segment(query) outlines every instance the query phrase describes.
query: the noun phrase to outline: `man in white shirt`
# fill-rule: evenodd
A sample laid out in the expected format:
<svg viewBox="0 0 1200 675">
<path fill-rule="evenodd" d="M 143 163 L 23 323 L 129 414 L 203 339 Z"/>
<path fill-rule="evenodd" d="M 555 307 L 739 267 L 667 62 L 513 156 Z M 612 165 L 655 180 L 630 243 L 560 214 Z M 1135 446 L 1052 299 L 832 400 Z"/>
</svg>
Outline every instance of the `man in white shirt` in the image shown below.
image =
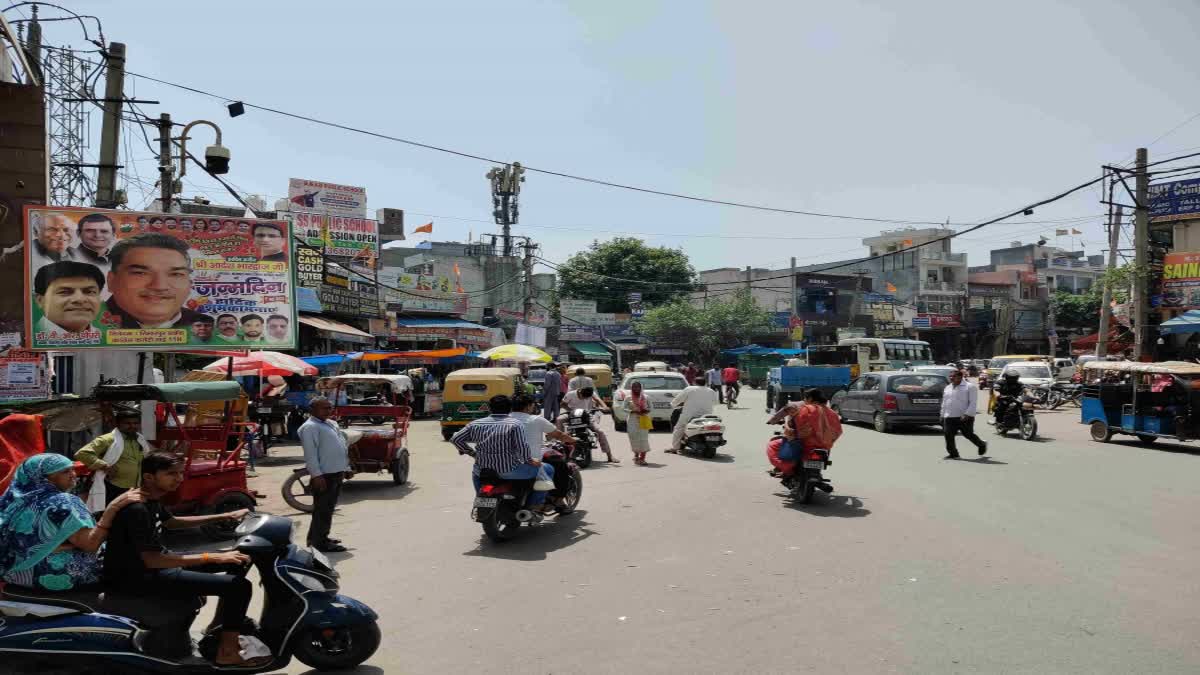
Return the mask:
<svg viewBox="0 0 1200 675">
<path fill-rule="evenodd" d="M 684 434 L 688 422 L 697 417 L 704 415 L 712 414 L 714 407 L 718 402 L 718 395 L 711 390 L 706 384 L 706 377 L 696 377 L 693 385 L 687 387 L 675 396 L 672 403 L 673 407 L 681 408 L 681 412 L 673 430 L 672 447 L 664 452 L 676 454 L 682 449 Z"/>
<path fill-rule="evenodd" d="M 981 440 L 973 431 L 977 408 L 978 390 L 977 385 L 965 381 L 960 369 L 950 374 L 950 382 L 944 389 L 941 406 L 941 417 L 947 453 L 946 459 L 959 459 L 955 436 L 961 431 L 963 437 L 975 444 L 981 457 L 987 452 L 987 443 Z"/>
<path fill-rule="evenodd" d="M 707 386 L 718 394 L 718 402 L 723 405 L 724 402 L 723 398 L 722 377 L 721 369 L 715 364 L 705 373 Z"/>
<path fill-rule="evenodd" d="M 582 368 L 577 368 L 575 372 L 575 377 L 570 380 L 568 384 L 568 391 L 576 391 L 585 388 L 595 388 L 594 380 L 586 375 L 586 371 Z"/>
<path fill-rule="evenodd" d="M 560 429 L 572 410 L 579 408 L 592 412 L 597 410 L 602 411 L 608 411 L 607 406 L 594 393 L 594 389 L 590 387 L 585 387 L 577 390 L 569 391 L 563 398 L 562 405 L 564 412 L 559 419 Z M 613 463 L 620 461 L 613 458 L 606 434 L 599 428 L 598 421 L 600 415 L 591 415 L 590 420 L 590 426 L 597 436 L 600 447 L 607 457 L 608 462 Z"/>
</svg>

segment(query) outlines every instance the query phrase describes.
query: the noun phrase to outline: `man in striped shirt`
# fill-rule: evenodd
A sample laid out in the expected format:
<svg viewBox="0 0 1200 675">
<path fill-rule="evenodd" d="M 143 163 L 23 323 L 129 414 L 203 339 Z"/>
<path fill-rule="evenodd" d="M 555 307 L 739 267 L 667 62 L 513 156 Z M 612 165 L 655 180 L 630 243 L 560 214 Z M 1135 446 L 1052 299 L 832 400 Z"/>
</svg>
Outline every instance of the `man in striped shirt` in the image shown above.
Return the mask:
<svg viewBox="0 0 1200 675">
<path fill-rule="evenodd" d="M 479 475 L 482 469 L 491 469 L 505 479 L 514 480 L 525 480 L 536 479 L 540 468 L 547 473 L 548 478 L 552 478 L 553 467 L 543 464 L 540 460 L 532 458 L 522 422 L 511 416 L 512 402 L 507 396 L 493 396 L 488 403 L 491 415 L 471 422 L 453 436 L 451 441 L 460 453 L 475 456 L 473 479 L 477 492 L 479 488 Z M 546 491 L 536 491 L 530 494 L 529 502 L 532 507 L 545 503 Z"/>
</svg>

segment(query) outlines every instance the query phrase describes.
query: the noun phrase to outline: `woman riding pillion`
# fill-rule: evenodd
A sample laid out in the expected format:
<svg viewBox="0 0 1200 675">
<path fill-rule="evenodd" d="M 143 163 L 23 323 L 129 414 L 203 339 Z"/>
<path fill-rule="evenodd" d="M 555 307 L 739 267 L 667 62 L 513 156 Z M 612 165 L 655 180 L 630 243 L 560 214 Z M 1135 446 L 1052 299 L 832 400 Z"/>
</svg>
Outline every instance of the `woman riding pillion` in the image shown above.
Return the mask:
<svg viewBox="0 0 1200 675">
<path fill-rule="evenodd" d="M 834 444 L 842 433 L 842 427 L 837 413 L 826 406 L 827 400 L 819 389 L 813 388 L 805 392 L 803 402 L 789 403 L 768 420 L 769 424 L 785 423 L 784 436 L 771 439 L 767 447 L 767 457 L 774 468 L 771 475 L 785 477 L 791 475 L 799 461 L 810 451 L 820 449 L 831 451 Z"/>
</svg>

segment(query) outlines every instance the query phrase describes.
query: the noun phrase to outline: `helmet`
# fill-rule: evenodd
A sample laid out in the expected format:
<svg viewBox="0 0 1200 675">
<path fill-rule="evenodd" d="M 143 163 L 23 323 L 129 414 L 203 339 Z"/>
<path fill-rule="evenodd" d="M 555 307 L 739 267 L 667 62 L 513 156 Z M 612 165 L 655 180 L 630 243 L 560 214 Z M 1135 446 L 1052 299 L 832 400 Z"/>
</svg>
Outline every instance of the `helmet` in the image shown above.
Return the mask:
<svg viewBox="0 0 1200 675">
<path fill-rule="evenodd" d="M 1003 375 L 1006 380 L 1013 381 L 1019 380 L 1019 373 L 1012 371 L 1005 371 Z"/>
</svg>

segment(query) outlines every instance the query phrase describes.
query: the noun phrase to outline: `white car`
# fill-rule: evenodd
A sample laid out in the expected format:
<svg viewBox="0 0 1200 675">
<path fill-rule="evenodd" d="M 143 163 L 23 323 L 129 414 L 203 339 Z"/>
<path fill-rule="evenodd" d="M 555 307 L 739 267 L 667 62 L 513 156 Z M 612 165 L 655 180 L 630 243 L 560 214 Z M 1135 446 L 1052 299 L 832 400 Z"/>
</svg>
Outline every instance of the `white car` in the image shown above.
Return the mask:
<svg viewBox="0 0 1200 675">
<path fill-rule="evenodd" d="M 1014 372 L 1018 373 L 1019 383 L 1025 387 L 1034 387 L 1054 384 L 1055 378 L 1050 365 L 1044 361 L 1024 361 L 1010 363 L 1003 367 L 1000 378 L 1003 379 L 1006 373 Z"/>
<path fill-rule="evenodd" d="M 674 396 L 688 386 L 685 378 L 682 374 L 671 372 L 635 372 L 626 376 L 614 393 L 612 409 L 615 429 L 619 431 L 625 431 L 629 415 L 624 409 L 624 402 L 631 397 L 632 383 L 641 382 L 644 395 L 650 404 L 652 419 L 657 423 L 670 423 Z"/>
</svg>

